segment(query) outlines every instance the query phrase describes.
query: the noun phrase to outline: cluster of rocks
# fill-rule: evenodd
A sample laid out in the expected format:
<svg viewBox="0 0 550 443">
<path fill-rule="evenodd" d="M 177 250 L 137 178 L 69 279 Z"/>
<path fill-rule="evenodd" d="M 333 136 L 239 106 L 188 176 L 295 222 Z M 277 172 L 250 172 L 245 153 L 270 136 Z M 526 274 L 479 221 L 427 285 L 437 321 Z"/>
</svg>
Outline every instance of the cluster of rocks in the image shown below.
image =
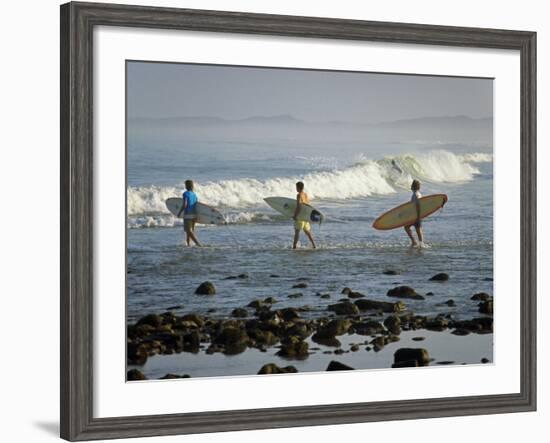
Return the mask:
<svg viewBox="0 0 550 443">
<path fill-rule="evenodd" d="M 180 316 L 170 311 L 160 314 L 150 314 L 140 318 L 135 324 L 127 326 L 127 363 L 133 365 L 144 365 L 150 355 L 186 352 L 197 353 L 203 350 L 208 354 L 219 353 L 230 355 L 242 353 L 248 348 L 255 348 L 263 352 L 274 346 L 278 347 L 277 355 L 290 360 L 305 360 L 313 351 L 306 340 L 310 337 L 312 342 L 325 346 L 337 348 L 335 353 L 350 352 L 342 350 L 338 337 L 348 333 L 370 337 L 363 343 L 367 350 L 381 351 L 385 345 L 399 340 L 399 334 L 403 331 L 422 329 L 437 331 L 450 329 L 453 334 L 462 335 L 473 333 L 491 333 L 493 329 L 492 308 L 493 298 L 485 293 L 475 294 L 471 300 L 479 302 L 479 312 L 489 315 L 468 320 L 455 320 L 451 314 L 440 314 L 434 317 L 418 315 L 406 310 L 406 306 L 401 299 L 420 300 L 425 298 L 409 286 L 398 286 L 388 291 L 387 296 L 400 299 L 395 301 L 382 301 L 369 299 L 365 295 L 346 288 L 341 292 L 347 297 L 327 306 L 328 313 L 313 319 L 303 317 L 303 313 L 310 310 L 309 306 L 274 309 L 275 299 L 271 297 L 250 302 L 247 306 L 235 308 L 231 314 L 231 318 L 213 318 L 193 313 Z M 426 362 L 421 358 L 412 358 L 407 354 L 408 359 L 398 358 L 393 365 L 411 365 L 414 359 L 419 367 Z M 214 285 L 208 281 L 197 287 L 197 293 L 206 294 L 215 293 Z M 263 373 L 283 373 L 275 369 L 263 367 Z M 357 351 L 360 347 L 355 343 L 350 350 Z M 307 283 L 298 283 L 299 288 L 307 287 Z M 291 367 L 279 369 L 289 372 Z M 243 274 L 235 278 L 247 278 Z"/>
</svg>

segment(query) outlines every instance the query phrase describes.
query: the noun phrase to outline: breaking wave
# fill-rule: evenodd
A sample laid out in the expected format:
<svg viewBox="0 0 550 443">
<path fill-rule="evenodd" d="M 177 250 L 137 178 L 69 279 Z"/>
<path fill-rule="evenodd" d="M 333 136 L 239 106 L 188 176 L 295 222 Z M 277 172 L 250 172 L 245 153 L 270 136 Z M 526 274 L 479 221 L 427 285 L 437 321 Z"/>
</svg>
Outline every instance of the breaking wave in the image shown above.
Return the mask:
<svg viewBox="0 0 550 443">
<path fill-rule="evenodd" d="M 476 153 L 458 155 L 447 151 L 434 151 L 429 153 L 394 156 L 376 160 L 362 158 L 350 167 L 325 171 L 314 171 L 302 177 L 278 177 L 262 180 L 247 178 L 201 183 L 196 184 L 196 191 L 202 201 L 226 211 L 229 223 L 247 223 L 255 221 L 267 221 L 278 217 L 260 213 L 254 209 L 262 208 L 264 204 L 263 199 L 269 196 L 295 197 L 295 182 L 302 179 L 306 184 L 309 197 L 316 200 L 343 200 L 390 194 L 402 189 L 408 189 L 413 178 L 432 183 L 453 183 L 471 181 L 479 171 L 474 164 L 492 161 L 492 154 Z M 164 201 L 170 197 L 179 196 L 182 191 L 182 185 L 170 187 L 151 186 L 147 187 L 128 187 L 127 192 L 128 228 L 143 227 L 174 226 L 180 224 L 167 210 Z"/>
</svg>

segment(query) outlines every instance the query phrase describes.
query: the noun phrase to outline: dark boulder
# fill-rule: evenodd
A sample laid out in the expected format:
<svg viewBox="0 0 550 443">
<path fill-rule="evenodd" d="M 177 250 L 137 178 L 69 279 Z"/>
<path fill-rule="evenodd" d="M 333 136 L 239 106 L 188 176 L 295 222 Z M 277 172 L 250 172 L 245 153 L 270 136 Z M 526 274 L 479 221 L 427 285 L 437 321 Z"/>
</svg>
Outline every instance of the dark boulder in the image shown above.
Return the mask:
<svg viewBox="0 0 550 443">
<path fill-rule="evenodd" d="M 229 326 L 222 329 L 216 337 L 214 338 L 213 343 L 228 346 L 239 344 L 247 342 L 249 338 L 245 330 L 235 327 Z"/>
<path fill-rule="evenodd" d="M 242 308 L 236 308 L 231 312 L 232 317 L 239 318 L 245 318 L 248 316 L 248 312 L 246 309 Z"/>
<path fill-rule="evenodd" d="M 390 302 L 386 302 L 373 300 L 363 299 L 358 299 L 353 303 L 358 307 L 360 311 L 379 310 L 383 312 L 389 313 L 398 312 L 404 310 L 405 306 L 403 302 L 399 301 L 394 303 Z"/>
<path fill-rule="evenodd" d="M 438 331 L 442 331 L 448 328 L 449 326 L 449 321 L 444 316 L 440 315 L 434 318 L 427 318 L 424 327 L 429 330 Z"/>
<path fill-rule="evenodd" d="M 345 334 L 350 328 L 352 324 L 351 320 L 343 319 L 336 319 L 332 320 L 325 325 L 319 327 L 315 335 L 317 339 L 318 338 L 322 339 L 333 338 L 337 336 Z"/>
<path fill-rule="evenodd" d="M 137 369 L 132 369 L 127 372 L 127 381 L 136 381 L 147 380 L 147 378 L 142 372 Z"/>
<path fill-rule="evenodd" d="M 307 338 L 311 334 L 313 330 L 311 326 L 306 322 L 301 322 L 295 321 L 297 322 L 289 322 L 283 325 L 280 329 L 279 334 L 284 337 L 289 336 L 295 336 L 303 339 Z"/>
<path fill-rule="evenodd" d="M 294 294 L 290 294 L 289 293 L 288 298 L 299 298 L 303 296 L 303 293 L 292 293 Z"/>
<path fill-rule="evenodd" d="M 320 337 L 316 334 L 315 333 L 312 337 L 312 341 L 318 344 L 329 347 L 334 347 L 339 348 L 341 345 L 341 343 L 337 338 L 333 337 L 326 338 Z"/>
<path fill-rule="evenodd" d="M 200 284 L 195 291 L 196 294 L 201 295 L 215 295 L 216 293 L 216 289 L 213 283 L 208 281 L 207 281 Z"/>
<path fill-rule="evenodd" d="M 195 330 L 182 336 L 182 348 L 184 352 L 198 353 L 200 348 L 200 336 L 199 332 Z M 175 343 L 174 347 L 178 347 L 179 345 Z"/>
<path fill-rule="evenodd" d="M 148 356 L 146 346 L 142 344 L 128 343 L 127 348 L 127 360 L 128 364 L 143 365 L 146 363 Z"/>
<path fill-rule="evenodd" d="M 401 322 L 400 318 L 394 315 L 392 315 L 387 317 L 384 321 L 384 325 L 392 334 L 396 334 L 397 335 L 401 333 Z"/>
<path fill-rule="evenodd" d="M 309 346 L 307 342 L 303 341 L 300 337 L 290 336 L 283 340 L 280 350 L 275 354 L 284 358 L 293 359 L 303 359 L 307 358 L 309 354 L 308 351 Z"/>
<path fill-rule="evenodd" d="M 428 351 L 423 348 L 399 348 L 394 354 L 394 364 L 400 363 L 413 360 L 417 361 L 419 366 L 424 366 L 428 365 L 430 360 Z"/>
<path fill-rule="evenodd" d="M 392 368 L 401 368 L 414 367 L 418 367 L 419 365 L 417 360 L 405 360 L 407 361 L 402 361 L 396 362 L 392 364 Z"/>
<path fill-rule="evenodd" d="M 349 370 L 353 370 L 355 369 L 351 367 L 340 362 L 336 361 L 332 360 L 327 367 L 326 371 L 334 371 Z"/>
<path fill-rule="evenodd" d="M 291 287 L 294 289 L 303 289 L 308 287 L 308 284 L 304 282 L 303 282 L 296 284 Z"/>
<path fill-rule="evenodd" d="M 180 375 L 169 373 L 160 378 L 160 380 L 175 379 L 179 379 L 190 378 L 190 375 L 186 374 Z"/>
<path fill-rule="evenodd" d="M 255 345 L 260 345 L 271 346 L 277 343 L 279 339 L 272 331 L 266 330 L 257 329 L 247 330 L 248 336 L 257 344 Z"/>
<path fill-rule="evenodd" d="M 156 314 L 149 314 L 139 319 L 137 323 L 136 322 L 136 326 L 147 325 L 156 328 L 162 325 L 163 321 L 163 320 L 161 316 Z"/>
<path fill-rule="evenodd" d="M 479 293 L 477 293 L 472 296 L 471 299 L 471 300 L 476 301 L 487 301 L 493 298 L 488 294 L 483 292 Z"/>
<path fill-rule="evenodd" d="M 489 300 L 479 303 L 479 312 L 485 314 L 492 315 L 493 313 L 493 300 Z"/>
<path fill-rule="evenodd" d="M 257 300 L 253 300 L 246 306 L 249 307 L 250 307 L 254 309 L 260 309 L 267 306 L 267 304 L 265 301 Z"/>
<path fill-rule="evenodd" d="M 205 323 L 205 320 L 203 316 L 197 314 L 191 313 L 186 315 L 185 315 L 180 318 L 181 321 L 189 321 L 195 323 L 195 324 L 198 328 L 202 328 Z"/>
<path fill-rule="evenodd" d="M 471 332 L 483 334 L 493 332 L 493 317 L 482 317 L 480 318 L 476 318 L 469 320 L 454 321 L 449 325 L 452 327 L 457 329 L 455 330 L 465 330 Z"/>
<path fill-rule="evenodd" d="M 263 367 L 259 370 L 258 374 L 262 375 L 273 374 L 297 373 L 298 371 L 295 367 L 290 365 L 285 367 L 280 367 L 273 363 L 269 363 L 262 366 Z"/>
<path fill-rule="evenodd" d="M 359 308 L 354 304 L 348 301 L 344 301 L 346 302 L 342 302 L 330 305 L 326 308 L 330 311 L 334 312 L 338 315 L 354 315 L 359 314 Z"/>
<path fill-rule="evenodd" d="M 384 328 L 380 322 L 374 321 L 364 321 L 362 322 L 358 322 L 353 325 L 353 329 L 356 334 L 363 335 L 373 335 L 384 332 Z"/>
<path fill-rule="evenodd" d="M 438 273 L 430 278 L 429 280 L 432 281 L 448 281 L 449 279 L 449 275 L 445 273 Z"/>
<path fill-rule="evenodd" d="M 424 297 L 416 292 L 414 289 L 408 286 L 398 286 L 392 289 L 387 292 L 387 296 L 391 297 L 395 297 L 408 299 L 419 300 L 424 300 Z"/>
<path fill-rule="evenodd" d="M 277 312 L 280 317 L 284 320 L 286 321 L 290 321 L 300 317 L 297 310 L 294 308 L 285 308 L 278 311 Z"/>
<path fill-rule="evenodd" d="M 368 344 L 372 345 L 375 352 L 378 352 L 383 349 L 387 342 L 386 341 L 385 337 L 381 336 L 375 338 Z"/>
</svg>

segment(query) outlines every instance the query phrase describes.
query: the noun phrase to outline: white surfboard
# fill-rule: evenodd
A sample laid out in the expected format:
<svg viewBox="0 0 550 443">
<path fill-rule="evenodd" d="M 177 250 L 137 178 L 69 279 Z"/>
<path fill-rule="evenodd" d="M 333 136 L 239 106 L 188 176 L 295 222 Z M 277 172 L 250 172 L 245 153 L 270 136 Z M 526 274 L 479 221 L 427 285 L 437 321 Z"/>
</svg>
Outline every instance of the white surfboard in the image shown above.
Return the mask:
<svg viewBox="0 0 550 443">
<path fill-rule="evenodd" d="M 226 224 L 225 218 L 221 212 L 214 208 L 201 202 L 197 202 L 196 209 L 196 219 L 197 223 L 204 224 Z M 183 198 L 168 198 L 165 203 L 168 209 L 173 215 L 177 217 L 180 210 L 181 210 L 183 203 Z M 184 218 L 183 213 L 179 218 Z"/>
<path fill-rule="evenodd" d="M 263 200 L 272 208 L 282 214 L 290 218 L 294 216 L 297 203 L 295 199 L 283 197 L 268 197 Z M 297 220 L 318 223 L 322 223 L 324 217 L 322 213 L 312 206 L 308 204 L 302 204 L 301 209 L 297 216 Z"/>
</svg>

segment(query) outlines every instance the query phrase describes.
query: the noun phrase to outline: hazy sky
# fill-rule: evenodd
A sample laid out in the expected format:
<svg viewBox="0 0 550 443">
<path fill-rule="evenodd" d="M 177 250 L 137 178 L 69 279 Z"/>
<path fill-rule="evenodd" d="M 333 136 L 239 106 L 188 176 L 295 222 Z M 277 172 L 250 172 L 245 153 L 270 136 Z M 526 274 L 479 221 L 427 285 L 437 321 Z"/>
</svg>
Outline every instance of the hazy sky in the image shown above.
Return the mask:
<svg viewBox="0 0 550 443">
<path fill-rule="evenodd" d="M 162 63 L 128 62 L 128 117 L 153 117 L 212 116 L 230 119 L 287 114 L 308 121 L 345 121 L 371 123 L 429 116 L 447 116 L 464 115 L 475 118 L 492 117 L 493 99 L 493 84 L 491 79 L 480 79 L 318 71 Z"/>
</svg>

